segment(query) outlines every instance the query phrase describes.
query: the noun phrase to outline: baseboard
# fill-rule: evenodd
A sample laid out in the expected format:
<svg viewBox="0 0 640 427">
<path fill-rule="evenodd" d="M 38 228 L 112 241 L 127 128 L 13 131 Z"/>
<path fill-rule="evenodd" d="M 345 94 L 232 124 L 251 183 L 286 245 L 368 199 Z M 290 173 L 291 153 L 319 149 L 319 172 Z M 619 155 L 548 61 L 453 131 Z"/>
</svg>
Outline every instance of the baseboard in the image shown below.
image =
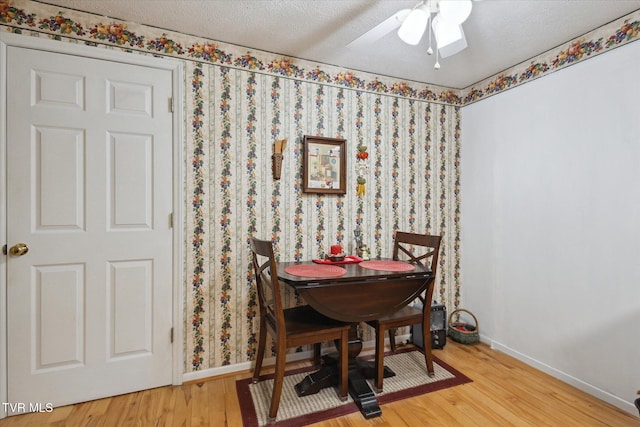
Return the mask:
<svg viewBox="0 0 640 427">
<path fill-rule="evenodd" d="M 637 417 L 638 411 L 633 402 L 628 402 L 612 394 L 592 385 L 530 357 L 496 341 L 481 336 L 481 341 L 489 344 L 491 348 L 506 354 L 520 361 L 570 385 L 582 391 L 614 406 Z"/>
</svg>

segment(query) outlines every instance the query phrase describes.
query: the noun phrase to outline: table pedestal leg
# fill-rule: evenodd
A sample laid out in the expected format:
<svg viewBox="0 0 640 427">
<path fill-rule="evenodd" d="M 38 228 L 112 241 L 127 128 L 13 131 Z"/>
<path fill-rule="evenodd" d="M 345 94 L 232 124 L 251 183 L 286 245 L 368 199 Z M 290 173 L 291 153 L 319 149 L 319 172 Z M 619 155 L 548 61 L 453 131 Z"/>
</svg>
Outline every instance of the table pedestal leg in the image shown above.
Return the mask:
<svg viewBox="0 0 640 427">
<path fill-rule="evenodd" d="M 328 387 L 338 385 L 338 373 L 337 364 L 330 365 L 326 364 L 319 370 L 306 376 L 303 380 L 294 386 L 296 392 L 299 397 L 312 395 L 317 393 L 322 389 Z"/>
<path fill-rule="evenodd" d="M 365 419 L 381 416 L 381 410 L 374 393 L 365 379 L 375 378 L 375 370 L 374 363 L 355 359 L 362 349 L 362 341 L 357 335 L 357 329 L 354 325 L 350 331 L 349 350 L 349 393 L 360 409 Z M 294 386 L 298 396 L 306 396 L 314 394 L 326 387 L 338 385 L 338 355 L 324 355 L 323 360 L 324 364 L 320 370 L 308 375 L 299 383 Z M 383 373 L 385 378 L 395 376 L 394 372 L 386 366 Z"/>
<path fill-rule="evenodd" d="M 356 369 L 349 371 L 349 393 L 359 408 L 364 417 L 368 419 L 379 416 L 382 414 L 380 407 L 374 393 L 367 382 L 364 376 Z"/>
<path fill-rule="evenodd" d="M 357 370 L 367 379 L 374 379 L 376 375 L 375 366 L 375 362 L 373 361 L 356 360 Z M 384 365 L 383 376 L 385 378 L 392 377 L 396 375 L 394 371 L 390 368 Z"/>
</svg>

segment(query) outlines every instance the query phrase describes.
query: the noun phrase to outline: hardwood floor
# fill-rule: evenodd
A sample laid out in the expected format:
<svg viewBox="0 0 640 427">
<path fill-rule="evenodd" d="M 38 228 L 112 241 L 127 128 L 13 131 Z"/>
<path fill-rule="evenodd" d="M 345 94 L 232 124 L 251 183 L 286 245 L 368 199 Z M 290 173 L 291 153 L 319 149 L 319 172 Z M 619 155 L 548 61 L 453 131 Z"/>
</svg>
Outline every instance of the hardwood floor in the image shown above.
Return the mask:
<svg viewBox="0 0 640 427">
<path fill-rule="evenodd" d="M 316 427 L 342 427 L 375 426 L 381 427 L 426 426 L 640 426 L 640 419 L 561 382 L 483 344 L 464 346 L 449 340 L 444 349 L 434 351 L 436 356 L 471 378 L 474 382 L 381 406 L 384 415 L 367 421 L 358 413 L 315 424 Z M 38 413 L 15 416 L 0 420 L 0 427 L 13 426 L 243 426 L 235 389 L 235 380 L 249 377 L 251 373 L 245 372 L 240 374 L 218 377 L 199 383 L 188 383 L 181 386 L 160 388 L 58 408 L 49 413 Z"/>
</svg>

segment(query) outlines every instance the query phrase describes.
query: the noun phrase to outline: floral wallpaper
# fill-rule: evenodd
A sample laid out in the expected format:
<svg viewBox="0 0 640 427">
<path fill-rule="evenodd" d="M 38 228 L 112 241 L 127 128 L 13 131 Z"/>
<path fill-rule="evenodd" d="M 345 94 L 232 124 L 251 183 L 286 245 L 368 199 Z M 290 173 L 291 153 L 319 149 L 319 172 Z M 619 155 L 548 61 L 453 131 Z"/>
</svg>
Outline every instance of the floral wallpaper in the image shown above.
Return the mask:
<svg viewBox="0 0 640 427">
<path fill-rule="evenodd" d="M 187 154 L 191 172 L 187 179 L 188 212 L 187 235 L 192 237 L 187 249 L 187 326 L 188 370 L 195 370 L 252 360 L 256 352 L 257 315 L 256 294 L 248 242 L 250 235 L 273 239 L 277 256 L 282 260 L 305 260 L 322 256 L 331 244 L 341 243 L 351 253 L 354 249 L 354 229 L 360 224 L 373 255 L 390 256 L 393 234 L 396 229 L 445 234 L 437 288 L 438 300 L 455 307 L 459 302 L 459 207 L 460 107 L 370 93 L 189 61 L 185 71 L 190 84 L 187 99 L 189 145 Z M 301 191 L 302 139 L 304 135 L 328 135 L 347 139 L 348 190 L 345 196 L 306 194 Z M 362 195 L 356 194 L 356 168 L 358 144 L 367 144 L 373 162 L 365 178 L 371 190 Z M 289 143 L 284 153 L 281 180 L 272 180 L 271 159 L 273 141 L 287 137 Z M 297 296 L 288 290 L 287 304 L 297 304 Z M 365 338 L 372 339 L 372 331 L 364 328 Z"/>
<path fill-rule="evenodd" d="M 186 280 L 184 287 L 185 373 L 244 362 L 254 359 L 258 332 L 256 293 L 248 242 L 250 235 L 273 239 L 279 260 L 303 260 L 321 256 L 331 244 L 341 243 L 349 252 L 353 251 L 355 227 L 361 227 L 372 256 L 390 256 L 394 230 L 444 234 L 435 298 L 451 310 L 460 304 L 460 209 L 461 107 L 557 70 L 638 38 L 638 12 L 466 89 L 459 90 L 377 76 L 243 48 L 232 45 L 25 0 L 0 0 L 0 29 L 20 34 L 136 53 L 180 58 L 185 64 L 184 85 L 185 182 Z M 347 195 L 341 196 L 302 193 L 302 138 L 305 134 L 347 139 Z M 280 181 L 272 178 L 271 163 L 272 143 L 287 138 Z M 289 289 L 285 300 L 290 306 L 299 303 L 298 297 Z M 364 327 L 364 340 L 372 339 L 372 331 Z"/>
</svg>

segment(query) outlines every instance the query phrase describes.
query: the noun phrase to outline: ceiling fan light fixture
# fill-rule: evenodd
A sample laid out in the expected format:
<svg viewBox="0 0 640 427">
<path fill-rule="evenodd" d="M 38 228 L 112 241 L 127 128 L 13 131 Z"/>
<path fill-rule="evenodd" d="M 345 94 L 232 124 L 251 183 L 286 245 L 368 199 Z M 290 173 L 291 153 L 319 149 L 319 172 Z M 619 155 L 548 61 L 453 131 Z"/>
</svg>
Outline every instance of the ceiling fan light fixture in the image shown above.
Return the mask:
<svg viewBox="0 0 640 427">
<path fill-rule="evenodd" d="M 444 58 L 455 54 L 468 47 L 462 27 L 462 23 L 469 17 L 472 7 L 471 0 L 422 0 L 410 11 L 400 26 L 398 33 L 399 38 L 404 42 L 411 45 L 417 45 L 423 36 L 425 31 L 429 31 L 429 46 L 426 54 L 431 55 L 434 51 L 432 47 L 432 34 L 435 39 L 435 47 L 436 59 L 434 67 L 436 70 L 440 69 L 439 58 Z"/>
<path fill-rule="evenodd" d="M 463 37 L 459 39 L 454 42 L 442 47 L 439 46 L 439 52 L 441 58 L 445 58 L 454 55 L 463 50 L 468 46 L 465 38 L 463 33 Z"/>
<path fill-rule="evenodd" d="M 439 0 L 439 10 L 443 20 L 460 25 L 469 17 L 472 9 L 472 0 Z"/>
<path fill-rule="evenodd" d="M 462 38 L 462 30 L 460 25 L 452 23 L 445 21 L 438 15 L 433 19 L 432 26 L 434 36 L 436 40 L 437 46 L 441 48 L 458 40 Z"/>
<path fill-rule="evenodd" d="M 467 47 L 466 39 L 461 25 L 452 23 L 444 20 L 439 14 L 433 19 L 432 28 L 436 42 L 437 50 L 439 51 L 440 57 L 444 58 L 455 54 Z"/>
<path fill-rule="evenodd" d="M 398 32 L 398 35 L 403 42 L 412 45 L 417 45 L 422 37 L 428 25 L 428 23 L 431 13 L 429 6 L 424 2 L 422 2 L 415 7 L 403 22 Z"/>
</svg>

